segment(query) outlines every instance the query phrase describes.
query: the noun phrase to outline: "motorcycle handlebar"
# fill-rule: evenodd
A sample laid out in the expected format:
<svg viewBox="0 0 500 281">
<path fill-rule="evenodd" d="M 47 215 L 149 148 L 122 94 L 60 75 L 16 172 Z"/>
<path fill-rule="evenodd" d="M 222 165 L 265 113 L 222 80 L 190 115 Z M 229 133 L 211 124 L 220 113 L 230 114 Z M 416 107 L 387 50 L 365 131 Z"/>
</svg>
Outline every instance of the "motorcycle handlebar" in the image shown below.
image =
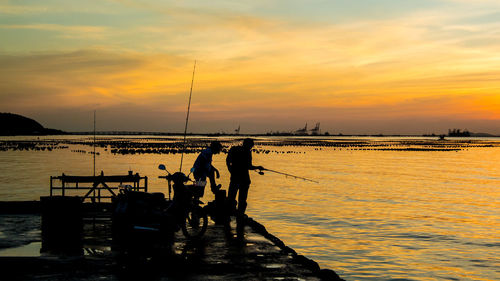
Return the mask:
<svg viewBox="0 0 500 281">
<path fill-rule="evenodd" d="M 170 180 L 168 181 L 173 180 L 174 180 L 174 175 L 168 174 L 170 175 L 164 176 L 158 176 L 158 178 L 163 179 Z M 191 179 L 187 176 L 185 176 L 184 181 L 185 182 L 193 182 L 195 181 Z"/>
</svg>

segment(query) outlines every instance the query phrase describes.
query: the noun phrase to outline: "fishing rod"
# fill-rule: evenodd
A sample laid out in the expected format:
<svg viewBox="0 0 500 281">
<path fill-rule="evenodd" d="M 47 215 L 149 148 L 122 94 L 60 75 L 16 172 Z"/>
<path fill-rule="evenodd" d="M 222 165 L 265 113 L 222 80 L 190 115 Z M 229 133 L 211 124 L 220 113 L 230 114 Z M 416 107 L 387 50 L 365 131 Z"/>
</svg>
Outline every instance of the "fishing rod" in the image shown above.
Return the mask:
<svg viewBox="0 0 500 281">
<path fill-rule="evenodd" d="M 188 104 L 186 120 L 185 125 L 184 136 L 183 143 L 183 147 L 181 156 L 180 167 L 179 172 L 182 172 L 182 168 L 184 152 L 186 143 L 186 138 L 188 123 L 190 111 L 190 106 L 191 102 L 192 92 L 194 80 L 195 71 L 196 67 L 196 61 L 195 59 L 192 77 L 192 79 L 190 91 L 189 100 Z"/>
<path fill-rule="evenodd" d="M 284 175 L 288 177 L 292 177 L 297 179 L 301 179 L 307 181 L 313 182 L 315 183 L 319 183 L 319 181 L 312 180 L 307 178 L 294 175 L 278 171 L 265 168 L 263 170 L 262 168 L 260 172 L 259 170 L 259 174 L 263 175 L 263 172 L 261 171 L 267 171 L 279 174 Z"/>
<path fill-rule="evenodd" d="M 94 114 L 93 131 L 93 175 L 95 178 L 96 164 L 96 110 L 94 110 Z"/>
</svg>

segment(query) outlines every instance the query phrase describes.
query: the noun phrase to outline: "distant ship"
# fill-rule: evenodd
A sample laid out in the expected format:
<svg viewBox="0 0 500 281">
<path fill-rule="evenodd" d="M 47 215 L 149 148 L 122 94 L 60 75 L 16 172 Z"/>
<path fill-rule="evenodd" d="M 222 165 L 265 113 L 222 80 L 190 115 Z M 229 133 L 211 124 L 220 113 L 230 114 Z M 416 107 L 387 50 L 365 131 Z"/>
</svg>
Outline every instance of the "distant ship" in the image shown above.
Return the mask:
<svg viewBox="0 0 500 281">
<path fill-rule="evenodd" d="M 453 137 L 470 137 L 471 135 L 471 134 L 467 129 L 463 131 L 462 131 L 459 129 L 449 129 L 448 134 L 448 136 Z"/>
</svg>

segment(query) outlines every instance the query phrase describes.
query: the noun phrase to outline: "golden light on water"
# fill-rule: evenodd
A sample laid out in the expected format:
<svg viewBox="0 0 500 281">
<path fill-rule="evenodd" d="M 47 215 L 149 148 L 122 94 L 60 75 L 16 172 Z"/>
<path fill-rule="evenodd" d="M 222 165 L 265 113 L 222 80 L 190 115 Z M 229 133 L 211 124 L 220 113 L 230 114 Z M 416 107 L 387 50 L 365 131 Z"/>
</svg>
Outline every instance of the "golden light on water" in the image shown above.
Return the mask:
<svg viewBox="0 0 500 281">
<path fill-rule="evenodd" d="M 454 128 L 500 135 L 500 19 L 500 3 L 495 0 L 471 1 L 462 0 L 298 1 L 175 1 L 18 1 L 0 0 L 0 111 L 21 114 L 36 120 L 46 127 L 71 131 L 91 131 L 92 114 L 97 111 L 97 131 L 180 132 L 183 128 L 193 63 L 197 61 L 189 131 L 202 133 L 231 132 L 241 127 L 241 133 L 292 132 L 305 125 L 320 122 L 322 131 L 332 135 L 351 134 L 440 135 Z M 261 138 L 258 147 L 271 153 L 254 153 L 254 164 L 317 180 L 319 185 L 267 172 L 264 176 L 252 174 L 248 213 L 297 251 L 340 273 L 347 280 L 407 279 L 412 280 L 498 280 L 500 192 L 500 147 L 497 139 L 448 139 L 440 143 L 433 139 L 332 137 L 313 144 L 297 138 L 290 144 L 282 138 Z M 87 153 L 77 153 L 65 148 L 52 151 L 0 151 L 0 200 L 33 200 L 48 193 L 47 177 L 62 174 L 92 175 L 91 159 Z M 176 170 L 179 164 L 179 154 L 111 154 L 110 147 L 100 148 L 96 166 L 107 174 L 122 174 L 129 170 L 149 176 L 151 192 L 166 192 L 166 184 L 158 178 L 157 164 L 165 163 L 169 169 Z M 221 184 L 227 189 L 229 175 L 225 167 L 225 155 L 216 155 L 213 162 L 221 172 Z M 71 142 L 83 137 L 67 136 L 58 140 L 74 149 L 85 151 L 89 147 Z M 161 139 L 124 138 L 128 142 L 172 141 Z M 184 160 L 188 166 L 195 161 L 196 154 L 186 154 Z M 203 201 L 213 200 L 213 195 L 207 191 Z"/>
<path fill-rule="evenodd" d="M 392 279 L 407 279 L 430 280 L 449 278 L 483 280 L 497 280 L 496 264 L 500 234 L 499 205 L 500 144 L 494 139 L 479 141 L 454 139 L 442 142 L 427 138 L 343 138 L 330 139 L 310 145 L 295 138 L 296 144 L 280 145 L 282 138 L 259 138 L 267 144 L 256 146 L 257 150 L 270 152 L 253 153 L 254 164 L 319 181 L 317 184 L 266 172 L 264 177 L 252 172 L 252 183 L 249 194 L 247 213 L 295 250 L 318 262 L 323 267 L 332 268 L 347 280 Z M 32 200 L 48 193 L 48 175 L 92 175 L 92 160 L 89 154 L 75 153 L 70 150 L 87 150 L 89 146 L 71 145 L 71 148 L 48 151 L 5 151 L 0 154 L 0 168 L 5 172 L 1 178 L 4 188 L 0 190 L 0 196 L 6 200 Z M 178 169 L 180 154 L 113 154 L 98 145 L 97 169 L 108 175 L 126 173 L 129 169 L 149 177 L 149 191 L 167 193 L 166 183 L 156 177 L 163 174 L 157 168 L 158 164 L 165 163 L 170 171 Z M 230 178 L 225 165 L 225 154 L 214 155 L 214 164 L 221 172 L 220 182 L 226 190 Z M 185 154 L 184 162 L 186 171 L 194 161 L 197 154 Z M 140 138 L 120 139 L 135 142 L 159 142 L 162 138 L 145 139 Z M 212 194 L 207 190 L 203 199 L 205 203 L 214 199 Z M 18 177 L 29 170 L 31 177 Z M 444 148 L 452 150 L 427 150 Z M 79 139 L 77 135 L 67 139 Z M 113 139 L 104 137 L 103 142 Z"/>
</svg>

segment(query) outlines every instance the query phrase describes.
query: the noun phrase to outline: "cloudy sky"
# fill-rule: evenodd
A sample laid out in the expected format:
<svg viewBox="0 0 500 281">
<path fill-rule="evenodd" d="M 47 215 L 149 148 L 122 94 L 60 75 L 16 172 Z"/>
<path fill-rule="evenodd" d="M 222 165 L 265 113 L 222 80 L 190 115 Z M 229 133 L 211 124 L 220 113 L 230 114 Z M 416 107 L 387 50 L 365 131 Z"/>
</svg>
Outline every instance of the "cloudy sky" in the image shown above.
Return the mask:
<svg viewBox="0 0 500 281">
<path fill-rule="evenodd" d="M 93 111 L 97 110 L 98 130 L 159 131 L 179 132 L 183 130 L 194 60 L 197 64 L 190 119 L 190 132 L 229 132 L 240 126 L 243 133 L 293 130 L 320 122 L 323 132 L 351 134 L 370 133 L 399 134 L 444 133 L 449 127 L 500 134 L 500 0 L 256 0 L 248 1 L 88 0 L 84 1 L 52 0 L 0 0 L 0 112 L 18 113 L 35 119 L 47 127 L 73 131 L 91 131 L 93 124 Z"/>
</svg>

